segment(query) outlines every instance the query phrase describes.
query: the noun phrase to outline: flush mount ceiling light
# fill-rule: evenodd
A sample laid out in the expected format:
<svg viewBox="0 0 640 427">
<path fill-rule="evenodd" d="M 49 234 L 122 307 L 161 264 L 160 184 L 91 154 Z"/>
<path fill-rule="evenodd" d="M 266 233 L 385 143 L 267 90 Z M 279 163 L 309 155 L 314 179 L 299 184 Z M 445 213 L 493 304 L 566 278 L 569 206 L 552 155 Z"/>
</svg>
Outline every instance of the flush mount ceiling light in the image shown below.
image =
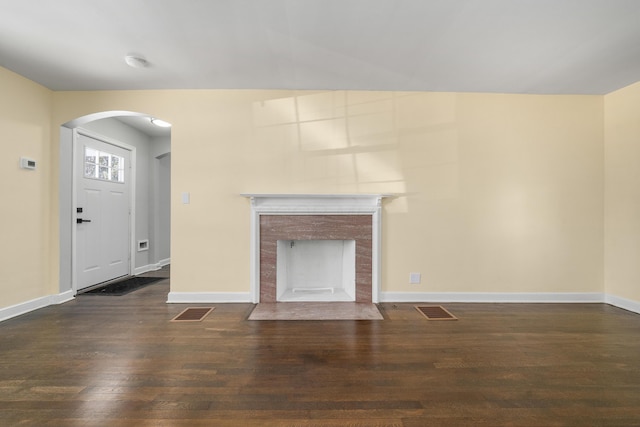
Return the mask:
<svg viewBox="0 0 640 427">
<path fill-rule="evenodd" d="M 130 54 L 131 55 L 126 55 L 124 59 L 127 65 L 128 65 L 133 68 L 146 68 L 150 65 L 149 63 L 143 56 Z"/>
<path fill-rule="evenodd" d="M 171 127 L 171 125 L 170 123 L 159 119 L 153 118 L 151 118 L 150 121 L 153 124 L 159 127 L 166 128 Z"/>
</svg>

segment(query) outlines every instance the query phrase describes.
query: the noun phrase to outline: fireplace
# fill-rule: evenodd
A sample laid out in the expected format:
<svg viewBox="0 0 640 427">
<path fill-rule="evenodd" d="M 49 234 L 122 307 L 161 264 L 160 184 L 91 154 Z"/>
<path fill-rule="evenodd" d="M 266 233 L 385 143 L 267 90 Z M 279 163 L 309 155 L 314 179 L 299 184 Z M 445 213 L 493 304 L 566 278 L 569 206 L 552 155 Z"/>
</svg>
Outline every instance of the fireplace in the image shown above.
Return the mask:
<svg viewBox="0 0 640 427">
<path fill-rule="evenodd" d="M 280 195 L 246 194 L 251 200 L 251 233 L 252 237 L 251 260 L 251 293 L 253 302 L 320 301 L 351 301 L 377 304 L 380 286 L 380 219 L 382 195 Z"/>
<path fill-rule="evenodd" d="M 372 219 L 371 215 L 324 215 L 260 215 L 260 302 L 279 302 L 277 293 L 278 265 L 282 266 L 283 262 L 278 256 L 278 241 L 303 241 L 307 242 L 318 241 L 354 240 L 354 298 L 350 301 L 363 302 L 372 302 Z M 315 301 L 332 299 L 325 293 L 298 292 L 296 301 L 307 300 Z M 313 283 L 298 283 L 296 287 L 314 287 Z M 330 287 L 329 283 L 315 287 Z M 325 299 L 320 298 L 324 295 Z"/>
</svg>

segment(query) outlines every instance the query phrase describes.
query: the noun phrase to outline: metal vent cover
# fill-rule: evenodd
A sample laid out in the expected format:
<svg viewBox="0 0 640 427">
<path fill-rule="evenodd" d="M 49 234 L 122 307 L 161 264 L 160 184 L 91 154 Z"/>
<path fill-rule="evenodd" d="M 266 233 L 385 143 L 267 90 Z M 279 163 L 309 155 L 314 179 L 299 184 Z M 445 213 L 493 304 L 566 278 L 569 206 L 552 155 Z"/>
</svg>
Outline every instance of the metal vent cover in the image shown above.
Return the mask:
<svg viewBox="0 0 640 427">
<path fill-rule="evenodd" d="M 416 309 L 425 317 L 429 320 L 456 320 L 458 319 L 448 311 L 441 306 L 415 306 Z"/>
<path fill-rule="evenodd" d="M 208 308 L 188 308 L 184 310 L 170 321 L 174 322 L 198 322 L 202 320 L 214 309 L 210 307 Z"/>
</svg>

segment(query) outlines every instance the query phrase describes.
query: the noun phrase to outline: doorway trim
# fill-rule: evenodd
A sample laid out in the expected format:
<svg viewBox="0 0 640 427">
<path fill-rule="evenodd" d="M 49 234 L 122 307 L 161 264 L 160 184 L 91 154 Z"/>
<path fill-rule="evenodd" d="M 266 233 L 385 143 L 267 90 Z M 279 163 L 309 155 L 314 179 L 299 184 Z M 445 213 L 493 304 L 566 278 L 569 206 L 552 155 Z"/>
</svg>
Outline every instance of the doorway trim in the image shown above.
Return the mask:
<svg viewBox="0 0 640 427">
<path fill-rule="evenodd" d="M 130 152 L 130 169 L 129 173 L 130 185 L 129 204 L 130 210 L 128 231 L 129 229 L 129 261 L 128 276 L 134 275 L 135 261 L 134 256 L 136 248 L 135 236 L 136 236 L 135 224 L 136 212 L 136 147 L 97 133 L 79 127 L 73 129 L 72 144 L 71 150 L 72 154 L 71 167 L 72 171 L 71 194 L 71 223 L 75 225 L 78 215 L 75 208 L 77 205 L 77 192 L 80 167 L 77 163 L 77 157 L 75 154 L 78 149 L 78 136 L 82 135 L 91 138 L 99 140 L 111 145 L 121 148 Z M 77 262 L 77 227 L 71 226 L 71 289 L 74 295 L 78 294 Z"/>
</svg>

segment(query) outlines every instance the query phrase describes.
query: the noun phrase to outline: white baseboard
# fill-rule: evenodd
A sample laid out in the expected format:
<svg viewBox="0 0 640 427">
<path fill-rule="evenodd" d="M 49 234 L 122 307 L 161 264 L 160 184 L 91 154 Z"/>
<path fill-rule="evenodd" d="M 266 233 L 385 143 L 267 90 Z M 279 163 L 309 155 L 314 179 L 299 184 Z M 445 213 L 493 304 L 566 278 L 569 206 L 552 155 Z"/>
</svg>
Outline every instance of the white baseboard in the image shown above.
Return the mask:
<svg viewBox="0 0 640 427">
<path fill-rule="evenodd" d="M 59 294 L 51 295 L 38 298 L 11 306 L 0 309 L 0 322 L 15 317 L 52 305 L 62 304 L 63 303 L 74 299 L 73 291 L 70 290 Z"/>
<path fill-rule="evenodd" d="M 605 303 L 633 312 L 640 314 L 640 302 L 624 298 L 609 294 L 605 294 Z"/>
<path fill-rule="evenodd" d="M 134 268 L 133 273 L 134 276 L 140 275 L 148 272 L 156 270 L 157 269 L 151 268 L 151 265 L 146 265 L 146 266 Z"/>
<path fill-rule="evenodd" d="M 154 264 L 150 264 L 143 266 L 134 268 L 133 276 L 134 275 L 138 275 L 146 273 L 150 271 L 155 271 L 159 270 L 165 266 L 170 264 L 170 258 L 159 261 L 159 262 Z"/>
<path fill-rule="evenodd" d="M 380 297 L 380 302 L 448 302 L 475 303 L 605 303 L 636 313 L 640 314 L 640 302 L 605 293 L 469 293 L 459 292 L 449 293 L 427 292 L 423 293 L 415 292 L 381 292 Z M 251 292 L 171 292 L 168 295 L 167 303 L 252 303 Z M 69 290 L 58 294 L 38 298 L 8 307 L 0 308 L 0 322 L 47 306 L 65 303 L 74 299 L 73 291 Z"/>
<path fill-rule="evenodd" d="M 204 292 L 200 293 L 194 292 L 170 292 L 168 295 L 167 303 L 249 303 L 252 301 L 250 292 Z"/>
<path fill-rule="evenodd" d="M 69 290 L 59 294 L 53 295 L 50 297 L 52 300 L 51 304 L 61 304 L 72 300 L 75 298 L 75 294 L 73 290 Z"/>
<path fill-rule="evenodd" d="M 380 302 L 447 302 L 492 303 L 601 303 L 605 301 L 604 294 L 596 292 L 590 293 L 504 293 L 480 292 L 476 293 L 458 292 L 382 292 L 380 295 Z"/>
<path fill-rule="evenodd" d="M 603 293 L 516 293 L 419 293 L 397 292 L 381 292 L 380 297 L 380 302 L 450 302 L 515 303 L 602 303 L 606 301 Z M 167 303 L 223 303 L 227 302 L 240 303 L 247 303 L 252 301 L 250 293 L 243 293 L 205 292 L 201 293 L 189 292 L 169 292 Z"/>
</svg>

